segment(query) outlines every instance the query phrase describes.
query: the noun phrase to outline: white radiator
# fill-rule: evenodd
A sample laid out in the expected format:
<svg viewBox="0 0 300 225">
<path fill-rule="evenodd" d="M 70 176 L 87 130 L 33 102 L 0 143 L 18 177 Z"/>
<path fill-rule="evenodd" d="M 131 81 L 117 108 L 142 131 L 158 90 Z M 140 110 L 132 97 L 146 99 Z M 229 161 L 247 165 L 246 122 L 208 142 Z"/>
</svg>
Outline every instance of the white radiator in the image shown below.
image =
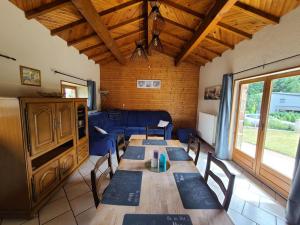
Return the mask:
<svg viewBox="0 0 300 225">
<path fill-rule="evenodd" d="M 197 130 L 199 135 L 204 141 L 213 146 L 215 145 L 216 126 L 217 122 L 217 116 L 201 112 L 200 112 L 198 116 L 199 116 L 198 119 Z"/>
</svg>

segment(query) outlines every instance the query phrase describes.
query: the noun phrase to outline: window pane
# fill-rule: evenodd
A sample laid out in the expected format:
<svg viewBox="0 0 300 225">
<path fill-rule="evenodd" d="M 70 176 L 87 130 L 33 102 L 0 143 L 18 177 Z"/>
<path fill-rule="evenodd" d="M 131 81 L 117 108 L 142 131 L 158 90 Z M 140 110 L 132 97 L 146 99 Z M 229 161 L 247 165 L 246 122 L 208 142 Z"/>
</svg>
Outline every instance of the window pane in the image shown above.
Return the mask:
<svg viewBox="0 0 300 225">
<path fill-rule="evenodd" d="M 289 77 L 272 80 L 272 88 L 271 99 L 269 107 L 268 121 L 265 138 L 263 154 L 263 163 L 268 166 L 286 176 L 291 178 L 293 173 L 295 159 L 300 133 L 300 76 L 296 76 L 292 77 Z"/>
<path fill-rule="evenodd" d="M 253 158 L 255 157 L 257 140 L 258 128 L 260 121 L 260 116 L 262 97 L 264 85 L 263 81 L 259 82 L 256 82 L 248 84 L 242 84 L 240 92 L 240 103 L 238 115 L 238 125 L 237 132 L 236 143 L 235 147 L 244 153 L 248 155 Z"/>
</svg>

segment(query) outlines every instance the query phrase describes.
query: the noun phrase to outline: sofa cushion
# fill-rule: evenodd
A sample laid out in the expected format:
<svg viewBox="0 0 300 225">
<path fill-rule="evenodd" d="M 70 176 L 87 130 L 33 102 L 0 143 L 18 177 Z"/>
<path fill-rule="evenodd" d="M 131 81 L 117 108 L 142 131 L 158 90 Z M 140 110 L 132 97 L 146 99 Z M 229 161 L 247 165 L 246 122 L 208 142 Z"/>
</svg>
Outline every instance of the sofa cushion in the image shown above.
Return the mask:
<svg viewBox="0 0 300 225">
<path fill-rule="evenodd" d="M 128 139 L 129 139 L 131 135 L 138 134 L 145 134 L 146 130 L 145 127 L 129 127 L 125 128 L 125 138 Z"/>
</svg>

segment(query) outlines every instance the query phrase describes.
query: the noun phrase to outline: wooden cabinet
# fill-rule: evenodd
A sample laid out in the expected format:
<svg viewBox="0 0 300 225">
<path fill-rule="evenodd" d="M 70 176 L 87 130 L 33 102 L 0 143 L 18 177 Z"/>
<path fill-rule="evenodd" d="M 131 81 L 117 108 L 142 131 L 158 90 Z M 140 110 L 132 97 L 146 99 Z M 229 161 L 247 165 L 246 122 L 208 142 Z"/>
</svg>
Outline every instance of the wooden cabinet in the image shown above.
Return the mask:
<svg viewBox="0 0 300 225">
<path fill-rule="evenodd" d="M 85 142 L 83 143 L 77 147 L 78 163 L 80 163 L 85 160 L 88 156 L 89 154 L 89 149 L 88 142 Z"/>
<path fill-rule="evenodd" d="M 56 103 L 56 131 L 57 135 L 58 143 L 63 143 L 73 138 L 74 132 L 74 105 L 71 101 L 67 103 Z"/>
<path fill-rule="evenodd" d="M 34 203 L 38 201 L 44 196 L 54 189 L 60 181 L 59 167 L 59 163 L 57 159 L 55 161 L 46 166 L 33 175 L 32 182 L 32 187 L 33 197 Z"/>
<path fill-rule="evenodd" d="M 74 149 L 72 150 L 64 156 L 59 159 L 60 169 L 60 173 L 61 179 L 63 179 L 71 173 L 75 168 L 77 164 L 77 161 L 76 152 Z"/>
<path fill-rule="evenodd" d="M 0 175 L 1 179 L 0 192 L 0 218 L 13 217 L 21 217 L 26 218 L 31 217 L 50 199 L 52 194 L 61 186 L 65 179 L 88 158 L 88 121 L 86 105 L 86 99 L 43 98 L 0 98 L 0 136 L 1 144 L 0 152 L 1 166 Z"/>
<path fill-rule="evenodd" d="M 28 133 L 27 135 L 29 139 L 28 142 L 28 147 L 32 155 L 36 155 L 47 151 L 53 148 L 57 143 L 56 133 L 54 128 L 55 128 L 55 103 L 33 103 L 27 105 L 27 119 L 28 123 L 26 125 L 28 128 Z"/>
</svg>

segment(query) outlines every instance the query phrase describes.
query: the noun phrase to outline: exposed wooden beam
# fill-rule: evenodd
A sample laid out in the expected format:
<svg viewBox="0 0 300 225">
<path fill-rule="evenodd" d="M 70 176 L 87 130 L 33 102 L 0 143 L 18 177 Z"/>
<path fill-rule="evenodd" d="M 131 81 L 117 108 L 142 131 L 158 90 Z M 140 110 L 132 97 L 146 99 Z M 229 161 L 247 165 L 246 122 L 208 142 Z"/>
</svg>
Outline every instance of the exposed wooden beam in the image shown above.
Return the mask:
<svg viewBox="0 0 300 225">
<path fill-rule="evenodd" d="M 238 0 L 220 0 L 215 2 L 215 4 L 201 24 L 197 29 L 193 37 L 185 46 L 185 47 L 176 58 L 175 63 L 177 65 L 193 51 L 204 39 L 215 27 L 220 20 L 221 20 L 223 15 L 231 9 L 236 2 Z"/>
<path fill-rule="evenodd" d="M 111 36 L 108 30 L 105 25 L 101 20 L 101 18 L 94 7 L 91 1 L 92 0 L 72 0 L 73 3 L 94 30 L 102 41 L 104 42 L 106 46 L 112 53 L 121 64 L 125 64 L 125 59 L 118 48 L 118 47 L 115 41 Z"/>
<path fill-rule="evenodd" d="M 25 15 L 27 19 L 32 19 L 42 15 L 60 8 L 68 4 L 69 5 L 70 3 L 71 5 L 70 0 L 56 0 L 56 1 L 46 4 L 44 4 L 41 6 L 37 8 L 35 8 L 25 12 Z"/>
<path fill-rule="evenodd" d="M 101 43 L 96 45 L 90 46 L 89 47 L 79 50 L 80 54 L 84 53 L 88 51 L 98 47 L 105 46 L 105 44 L 103 43 Z M 140 33 L 142 31 L 140 30 L 137 30 L 130 32 L 126 34 L 118 36 L 119 37 L 115 38 L 116 41 L 130 36 L 134 34 Z"/>
<path fill-rule="evenodd" d="M 167 18 L 164 18 L 165 22 L 166 22 L 173 25 L 181 28 L 185 30 L 190 32 L 194 32 L 194 29 L 178 23 L 174 21 Z"/>
<path fill-rule="evenodd" d="M 221 45 L 227 48 L 234 49 L 234 46 L 224 42 L 220 40 L 213 37 L 207 36 L 206 39 L 207 40 L 211 42 L 215 43 L 219 45 Z"/>
<path fill-rule="evenodd" d="M 237 2 L 234 7 L 239 10 L 244 12 L 245 13 L 269 24 L 278 24 L 280 21 L 280 17 L 275 17 L 277 16 L 272 15 L 261 10 L 253 7 L 249 5 L 245 4 L 241 2 Z"/>
<path fill-rule="evenodd" d="M 170 0 L 161 0 L 162 3 L 174 8 L 182 11 L 189 14 L 199 18 L 202 19 L 205 17 L 205 14 L 199 13 L 189 8 L 182 5 L 176 3 Z"/>
<path fill-rule="evenodd" d="M 216 25 L 219 27 L 224 30 L 228 31 L 243 38 L 250 39 L 252 39 L 252 34 L 250 34 L 246 32 L 243 31 L 231 26 L 221 22 L 220 22 Z"/>
<path fill-rule="evenodd" d="M 131 1 L 118 5 L 103 11 L 99 12 L 99 16 L 104 16 L 117 11 L 126 9 L 142 2 L 144 0 L 131 0 Z M 56 35 L 62 32 L 73 28 L 76 26 L 83 24 L 87 22 L 85 19 L 86 18 L 83 18 L 81 19 L 65 25 L 61 27 L 51 30 L 51 35 Z"/>
<path fill-rule="evenodd" d="M 94 33 L 81 37 L 78 39 L 70 41 L 67 42 L 67 45 L 70 46 L 75 45 L 79 43 L 87 40 L 92 37 L 97 37 L 97 34 L 95 33 Z"/>
<path fill-rule="evenodd" d="M 144 23 L 144 30 L 145 44 L 145 48 L 148 53 L 149 53 L 149 43 L 148 26 L 148 0 L 143 0 L 143 4 L 142 8 L 143 7 Z"/>
</svg>

